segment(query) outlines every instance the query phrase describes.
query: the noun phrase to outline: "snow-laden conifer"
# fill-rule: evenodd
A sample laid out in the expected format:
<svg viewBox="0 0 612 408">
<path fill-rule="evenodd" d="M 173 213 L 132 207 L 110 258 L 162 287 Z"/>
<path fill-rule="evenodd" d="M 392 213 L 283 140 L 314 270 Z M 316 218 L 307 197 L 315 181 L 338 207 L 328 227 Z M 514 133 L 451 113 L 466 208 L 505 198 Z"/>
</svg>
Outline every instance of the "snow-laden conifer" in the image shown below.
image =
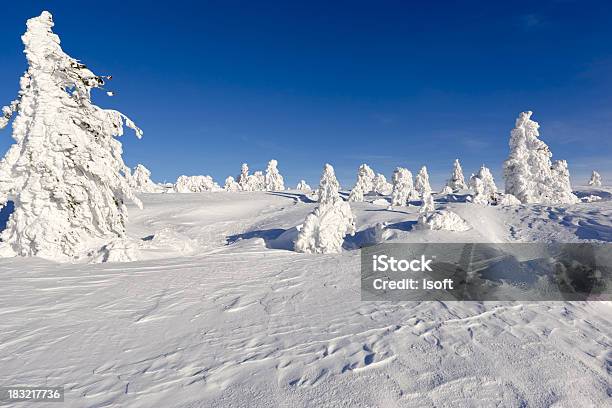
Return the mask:
<svg viewBox="0 0 612 408">
<path fill-rule="evenodd" d="M 160 186 L 152 181 L 150 177 L 152 172 L 143 165 L 139 163 L 135 168 L 132 177 L 132 182 L 131 186 L 135 191 L 145 193 L 160 193 L 164 188 Z"/>
<path fill-rule="evenodd" d="M 539 137 L 539 124 L 531 119 L 532 111 L 521 112 L 516 121 L 515 127 L 512 131 L 509 144 L 510 148 L 510 153 L 508 158 L 504 163 L 505 192 L 513 195 L 523 203 L 568 204 L 579 202 L 578 198 L 572 193 L 570 183 L 569 172 L 567 168 L 567 164 L 559 161 L 551 162 L 552 154 L 547 146 Z"/>
<path fill-rule="evenodd" d="M 249 168 L 247 163 L 243 163 L 241 166 L 241 171 L 240 176 L 239 174 L 237 178 L 237 182 L 239 185 L 241 190 L 244 191 L 249 191 Z"/>
<path fill-rule="evenodd" d="M 269 161 L 266 171 L 265 178 L 266 191 L 281 191 L 285 189 L 284 185 L 284 181 L 282 176 L 279 172 L 277 167 L 278 163 L 275 159 Z"/>
<path fill-rule="evenodd" d="M 407 206 L 409 201 L 411 192 L 414 190 L 412 174 L 407 168 L 397 167 L 393 174 L 393 187 L 391 196 L 392 200 L 391 206 Z"/>
<path fill-rule="evenodd" d="M 421 207 L 419 208 L 419 212 L 422 213 L 427 213 L 431 212 L 435 210 L 435 206 L 434 202 L 433 197 L 430 191 L 425 191 L 423 194 Z"/>
<path fill-rule="evenodd" d="M 247 191 L 266 191 L 266 180 L 264 175 L 262 171 L 255 171 L 253 174 L 248 176 L 247 183 Z"/>
<path fill-rule="evenodd" d="M 427 193 L 431 193 L 432 190 L 429 181 L 429 177 L 426 166 L 422 166 L 420 170 L 415 179 L 415 189 L 419 194 L 421 198 Z"/>
<path fill-rule="evenodd" d="M 593 186 L 597 187 L 602 186 L 601 176 L 597 171 L 593 170 L 592 173 L 591 177 L 588 184 L 591 186 Z"/>
<path fill-rule="evenodd" d="M 230 176 L 229 176 L 225 179 L 224 186 L 224 190 L 226 191 L 233 192 L 240 191 L 241 189 L 240 184 L 235 181 L 234 177 Z"/>
<path fill-rule="evenodd" d="M 470 178 L 470 186 L 474 192 L 473 202 L 479 204 L 490 204 L 495 202 L 497 198 L 497 193 L 498 191 L 492 174 L 488 168 L 483 164 L 478 173 Z"/>
<path fill-rule="evenodd" d="M 385 175 L 378 173 L 375 177 L 373 183 L 373 190 L 376 194 L 381 195 L 387 195 L 391 194 L 393 187 L 386 179 Z"/>
<path fill-rule="evenodd" d="M 339 185 L 336 179 L 332 165 L 326 164 L 324 168 L 319 187 L 319 205 L 312 213 L 308 215 L 298 234 L 295 244 L 296 252 L 313 253 L 340 253 L 346 234 L 352 235 L 356 232 L 355 220 L 348 202 L 343 201 L 339 194 Z"/>
<path fill-rule="evenodd" d="M 312 191 L 311 187 L 307 184 L 305 180 L 299 180 L 301 181 L 297 184 L 296 189 L 297 190 L 305 192 L 310 192 Z"/>
<path fill-rule="evenodd" d="M 201 176 L 203 175 L 195 176 L 189 176 L 181 175 L 177 180 L 174 185 L 174 191 L 178 193 L 190 193 L 212 191 L 221 191 L 222 189 L 213 179 L 211 176 Z"/>
<path fill-rule="evenodd" d="M 127 215 L 126 200 L 141 205 L 130 186 L 132 182 L 130 171 L 122 161 L 122 145 L 115 137 L 122 136 L 124 123 L 135 131 L 139 139 L 143 132 L 129 119 L 119 111 L 103 109 L 93 104 L 90 96 L 92 88 L 101 88 L 109 77 L 97 76 L 83 64 L 65 53 L 60 46 L 60 38 L 51 31 L 54 24 L 50 13 L 45 11 L 39 16 L 28 20 L 26 33 L 22 37 L 29 67 L 20 80 L 20 89 L 17 99 L 2 109 L 0 128 L 5 127 L 14 114 L 13 137 L 16 143 L 12 145 L 0 163 L 0 202 L 4 204 L 11 195 L 15 208 L 1 236 L 3 255 L 33 255 L 59 260 L 78 257 L 83 249 L 126 237 Z"/>
<path fill-rule="evenodd" d="M 464 176 L 463 171 L 458 158 L 454 162 L 453 172 L 450 179 L 447 182 L 447 186 L 454 191 L 462 190 L 463 189 L 467 189 L 467 187 Z"/>
<path fill-rule="evenodd" d="M 375 175 L 372 169 L 366 164 L 362 164 L 358 170 L 357 180 L 355 185 L 351 191 L 351 193 L 349 196 L 349 201 L 358 202 L 363 201 L 365 195 L 369 193 L 373 190 L 374 186 L 374 181 Z"/>
</svg>

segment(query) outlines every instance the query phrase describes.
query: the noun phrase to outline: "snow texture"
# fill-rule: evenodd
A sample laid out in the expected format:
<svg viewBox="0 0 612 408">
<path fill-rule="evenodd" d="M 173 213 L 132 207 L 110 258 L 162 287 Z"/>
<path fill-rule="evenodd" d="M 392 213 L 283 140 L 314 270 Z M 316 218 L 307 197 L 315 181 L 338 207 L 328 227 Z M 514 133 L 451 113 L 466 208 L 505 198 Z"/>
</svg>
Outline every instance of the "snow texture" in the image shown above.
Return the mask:
<svg viewBox="0 0 612 408">
<path fill-rule="evenodd" d="M 515 127 L 512 131 L 509 144 L 510 148 L 510 154 L 504 165 L 505 192 L 513 195 L 523 203 L 564 204 L 573 204 L 580 200 L 572 193 L 568 168 L 565 161 L 559 161 L 551 162 L 552 154 L 546 144 L 539 137 L 539 124 L 531 119 L 532 111 L 521 112 L 517 119 Z"/>
<path fill-rule="evenodd" d="M 467 188 L 462 168 L 458 158 L 454 162 L 453 172 L 450 179 L 448 180 L 447 185 L 451 190 L 456 191 L 462 190 Z"/>
<path fill-rule="evenodd" d="M 0 163 L 0 203 L 6 203 L 10 195 L 15 207 L 1 236 L 2 244 L 1 253 L 6 256 L 36 256 L 61 261 L 81 258 L 88 249 L 125 236 L 127 219 L 126 201 L 141 205 L 130 186 L 133 182 L 129 169 L 122 160 L 122 145 L 115 137 L 122 136 L 124 124 L 135 131 L 139 139 L 143 132 L 129 119 L 118 111 L 102 109 L 91 102 L 91 89 L 103 87 L 105 78 L 96 75 L 80 62 L 63 52 L 58 36 L 52 32 L 53 22 L 51 14 L 45 11 L 39 16 L 28 20 L 26 33 L 22 36 L 28 67 L 20 81 L 20 89 L 17 99 L 2 109 L 1 127 L 5 127 L 15 113 L 12 136 L 16 143 L 12 145 Z"/>
<path fill-rule="evenodd" d="M 326 197 L 314 211 L 306 217 L 304 224 L 299 228 L 299 233 L 295 245 L 295 251 L 306 253 L 340 253 L 346 235 L 353 235 L 356 231 L 355 220 L 348 202 L 343 201 L 339 194 L 333 168 L 330 164 L 326 164 L 321 179 L 319 197 Z"/>
<path fill-rule="evenodd" d="M 470 178 L 470 186 L 474 192 L 473 203 L 486 205 L 495 203 L 497 198 L 497 188 L 492 174 L 488 168 L 482 165 L 478 173 Z"/>
<path fill-rule="evenodd" d="M 500 194 L 501 197 L 498 197 L 497 204 L 501 206 L 511 206 L 522 205 L 521 201 L 517 199 L 514 195 L 510 194 Z"/>
<path fill-rule="evenodd" d="M 393 186 L 391 196 L 392 199 L 391 206 L 407 206 L 410 199 L 411 194 L 414 190 L 412 174 L 407 168 L 397 167 L 393 174 Z"/>
<path fill-rule="evenodd" d="M 601 176 L 597 171 L 593 170 L 592 173 L 591 177 L 588 184 L 590 186 L 598 187 L 602 186 L 602 183 Z"/>
</svg>

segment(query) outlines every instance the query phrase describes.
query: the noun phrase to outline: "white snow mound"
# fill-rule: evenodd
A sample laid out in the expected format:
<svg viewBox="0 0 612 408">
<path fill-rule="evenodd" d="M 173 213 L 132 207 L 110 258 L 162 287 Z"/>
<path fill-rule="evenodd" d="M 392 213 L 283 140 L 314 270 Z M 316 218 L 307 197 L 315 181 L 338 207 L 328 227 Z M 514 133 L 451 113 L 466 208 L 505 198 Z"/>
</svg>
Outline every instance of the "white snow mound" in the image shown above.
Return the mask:
<svg viewBox="0 0 612 408">
<path fill-rule="evenodd" d="M 467 222 L 454 212 L 447 210 L 438 210 L 431 213 L 425 214 L 420 217 L 419 218 L 416 228 L 419 229 L 442 230 L 462 232 L 472 229 L 467 223 Z"/>
</svg>

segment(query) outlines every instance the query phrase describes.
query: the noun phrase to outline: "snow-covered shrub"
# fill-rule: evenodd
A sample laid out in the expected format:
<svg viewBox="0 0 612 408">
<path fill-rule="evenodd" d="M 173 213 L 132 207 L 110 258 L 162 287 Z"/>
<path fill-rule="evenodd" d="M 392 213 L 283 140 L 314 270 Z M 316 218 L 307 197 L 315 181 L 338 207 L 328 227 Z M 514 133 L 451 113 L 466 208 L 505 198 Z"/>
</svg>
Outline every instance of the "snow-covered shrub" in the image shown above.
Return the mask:
<svg viewBox="0 0 612 408">
<path fill-rule="evenodd" d="M 602 197 L 595 195 L 591 195 L 583 197 L 581 199 L 582 202 L 591 203 L 589 202 L 594 202 L 602 200 Z"/>
<path fill-rule="evenodd" d="M 592 173 L 591 177 L 588 184 L 591 186 L 593 186 L 597 187 L 602 186 L 601 176 L 597 171 L 593 170 Z"/>
<path fill-rule="evenodd" d="M 428 191 L 425 191 L 422 198 L 422 204 L 418 211 L 421 213 L 426 213 L 431 212 L 435 210 L 435 206 L 432 194 Z"/>
<path fill-rule="evenodd" d="M 224 186 L 224 190 L 226 191 L 233 192 L 240 191 L 241 189 L 240 184 L 235 181 L 234 177 L 230 176 L 229 176 L 225 179 Z"/>
<path fill-rule="evenodd" d="M 264 175 L 262 171 L 255 171 L 253 174 L 248 176 L 247 183 L 247 191 L 266 191 L 266 180 Z"/>
<path fill-rule="evenodd" d="M 441 191 L 438 193 L 441 195 L 448 195 L 453 193 L 453 189 L 447 185 L 445 185 Z"/>
<path fill-rule="evenodd" d="M 426 166 L 422 166 L 420 170 L 415 179 L 415 188 L 421 198 L 427 193 L 431 193 L 432 190 L 429 181 L 429 177 Z"/>
<path fill-rule="evenodd" d="M 311 192 L 312 190 L 310 186 L 304 181 L 306 180 L 299 180 L 301 181 L 297 184 L 296 189 L 297 190 L 305 192 Z"/>
<path fill-rule="evenodd" d="M 243 163 L 241 166 L 241 172 L 239 176 L 238 174 L 237 180 L 238 185 L 239 183 L 240 190 L 245 191 L 250 191 L 249 188 L 249 168 L 247 163 Z"/>
<path fill-rule="evenodd" d="M 373 190 L 376 194 L 383 195 L 390 195 L 393 187 L 390 183 L 387 182 L 386 177 L 382 174 L 377 174 L 374 179 L 373 184 Z"/>
<path fill-rule="evenodd" d="M 547 146 L 539 137 L 539 124 L 531 119 L 532 111 L 527 111 L 520 114 L 516 121 L 515 127 L 511 132 L 509 157 L 504 163 L 505 192 L 514 195 L 523 203 L 569 204 L 578 202 L 578 198 L 572 193 L 570 184 L 569 173 L 566 162 L 558 161 L 551 163 L 552 154 Z"/>
<path fill-rule="evenodd" d="M 16 112 L 12 135 L 16 143 L 12 145 L 0 163 L 0 204 L 5 204 L 10 195 L 15 207 L 1 236 L 3 255 L 39 256 L 56 260 L 66 260 L 80 256 L 86 245 L 97 245 L 125 237 L 127 218 L 126 201 L 132 201 L 141 207 L 140 201 L 134 196 L 130 171 L 123 161 L 121 143 L 115 138 L 123 134 L 124 124 L 135 131 L 139 139 L 143 132 L 129 119 L 119 111 L 102 109 L 91 102 L 91 89 L 103 87 L 106 78 L 96 75 L 82 63 L 63 52 L 58 36 L 52 32 L 53 22 L 51 14 L 45 11 L 39 17 L 28 19 L 26 32 L 22 37 L 29 67 L 20 80 L 20 89 L 17 99 L 2 109 L 0 128 L 5 127 Z"/>
<path fill-rule="evenodd" d="M 393 174 L 393 178 L 392 201 L 391 206 L 407 206 L 410 198 L 410 195 L 414 190 L 412 174 L 407 168 L 397 167 Z"/>
<path fill-rule="evenodd" d="M 338 192 L 338 185 L 332 165 L 326 164 L 321 179 L 319 190 L 319 197 L 320 205 L 308 216 L 299 231 L 294 247 L 297 252 L 312 253 L 340 253 L 346 234 L 353 235 L 356 230 L 354 217 L 348 202 L 343 201 Z"/>
<path fill-rule="evenodd" d="M 178 193 L 190 193 L 197 192 L 214 191 L 218 191 L 222 190 L 220 186 L 215 182 L 211 176 L 189 176 L 181 175 L 177 180 L 174 186 L 174 191 Z"/>
<path fill-rule="evenodd" d="M 284 180 L 282 176 L 279 172 L 277 167 L 278 163 L 275 159 L 269 161 L 266 171 L 265 178 L 266 191 L 280 191 L 285 190 L 284 184 Z"/>
<path fill-rule="evenodd" d="M 514 195 L 510 194 L 501 194 L 501 197 L 498 197 L 497 202 L 498 205 L 503 206 L 511 206 L 522 205 L 521 201 L 517 199 Z"/>
<path fill-rule="evenodd" d="M 418 229 L 443 230 L 460 232 L 469 230 L 470 226 L 460 216 L 453 212 L 448 210 L 438 210 L 433 212 L 421 215 L 418 220 L 416 227 Z"/>
<path fill-rule="evenodd" d="M 488 168 L 482 165 L 478 173 L 470 178 L 470 188 L 475 192 L 472 202 L 479 204 L 490 204 L 495 202 L 497 197 L 497 188 L 492 174 Z"/>
<path fill-rule="evenodd" d="M 453 172 L 450 179 L 447 181 L 447 185 L 451 190 L 456 191 L 464 189 L 467 189 L 467 187 L 461 165 L 458 158 L 454 162 L 454 167 Z"/>
<path fill-rule="evenodd" d="M 363 201 L 364 196 L 372 191 L 374 187 L 374 180 L 375 176 L 373 170 L 366 164 L 362 164 L 358 170 L 358 174 L 356 183 L 352 190 L 349 196 L 349 201 L 359 202 Z"/>
<path fill-rule="evenodd" d="M 135 191 L 145 193 L 158 193 L 163 191 L 163 187 L 160 186 L 152 181 L 150 177 L 151 173 L 144 165 L 138 164 L 135 168 L 132 177 L 132 181 L 131 186 Z"/>
</svg>

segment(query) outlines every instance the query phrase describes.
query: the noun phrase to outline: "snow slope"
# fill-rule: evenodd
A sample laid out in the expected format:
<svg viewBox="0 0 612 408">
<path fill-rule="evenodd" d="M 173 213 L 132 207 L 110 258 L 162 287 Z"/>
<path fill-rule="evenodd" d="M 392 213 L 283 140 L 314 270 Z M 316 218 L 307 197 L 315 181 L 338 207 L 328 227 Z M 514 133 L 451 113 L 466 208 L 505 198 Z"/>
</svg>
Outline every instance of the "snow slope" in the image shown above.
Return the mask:
<svg viewBox="0 0 612 408">
<path fill-rule="evenodd" d="M 581 191 L 581 195 L 599 194 L 604 200 L 561 208 L 543 206 L 485 207 L 463 202 L 459 195 L 453 203 L 436 196 L 436 208 L 453 210 L 473 227 L 465 232 L 414 230 L 419 206 L 389 208 L 367 201 L 350 204 L 358 222 L 358 233 L 345 243 L 346 250 L 340 255 L 308 255 L 288 251 L 296 227 L 317 204 L 299 191 L 172 194 L 143 194 L 144 209 L 130 208 L 129 236 L 139 242 L 141 262 L 80 265 L 57 264 L 39 259 L 0 259 L 0 385 L 65 385 L 67 407 L 414 407 L 537 407 L 604 406 L 610 402 L 612 359 L 612 305 L 608 302 L 550 302 L 532 303 L 468 302 L 364 302 L 360 301 L 359 251 L 351 250 L 365 243 L 383 240 L 422 242 L 476 242 L 612 240 L 612 189 Z"/>
</svg>

